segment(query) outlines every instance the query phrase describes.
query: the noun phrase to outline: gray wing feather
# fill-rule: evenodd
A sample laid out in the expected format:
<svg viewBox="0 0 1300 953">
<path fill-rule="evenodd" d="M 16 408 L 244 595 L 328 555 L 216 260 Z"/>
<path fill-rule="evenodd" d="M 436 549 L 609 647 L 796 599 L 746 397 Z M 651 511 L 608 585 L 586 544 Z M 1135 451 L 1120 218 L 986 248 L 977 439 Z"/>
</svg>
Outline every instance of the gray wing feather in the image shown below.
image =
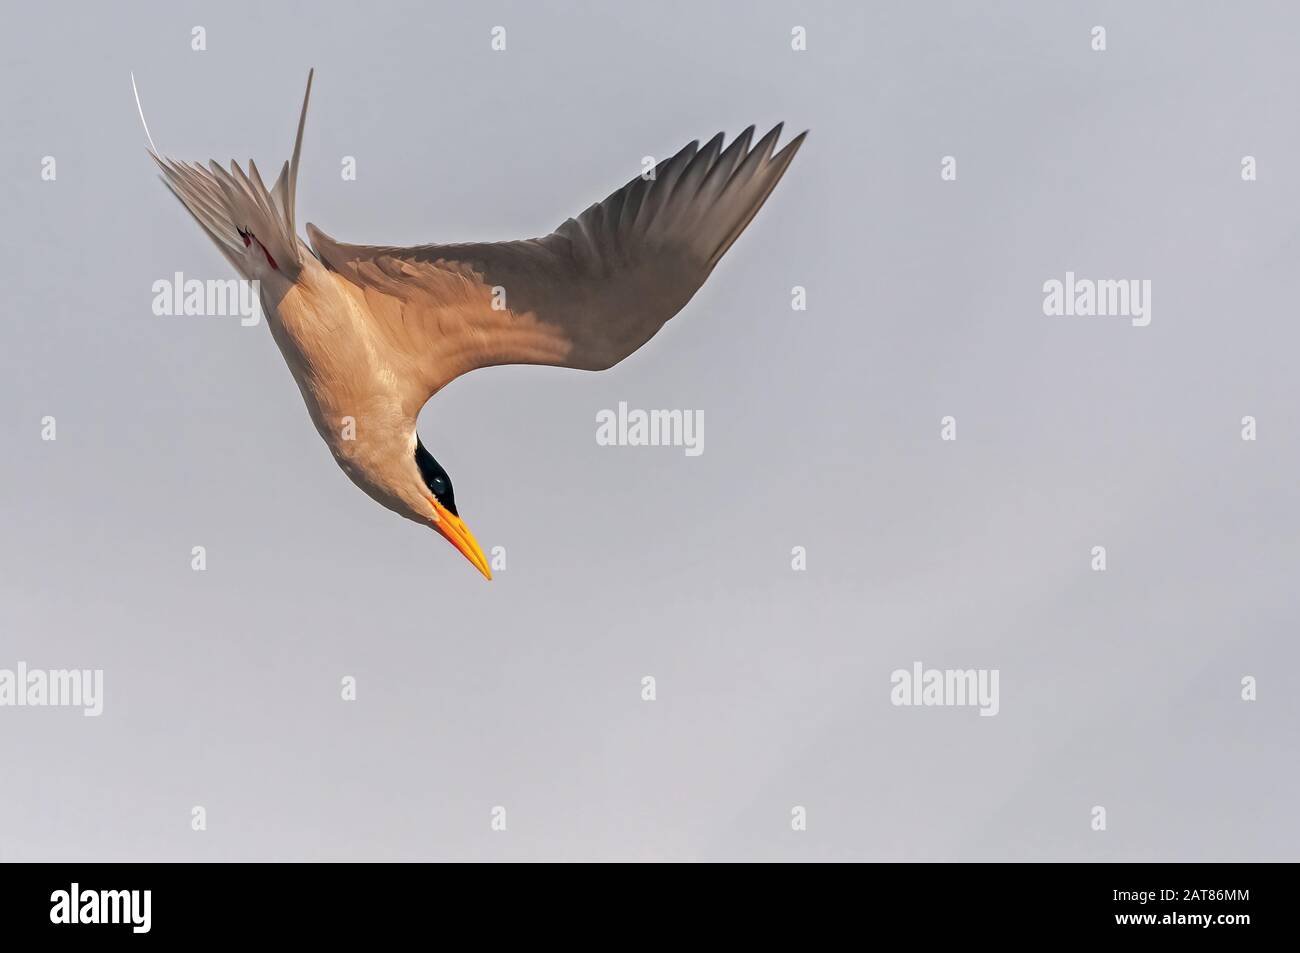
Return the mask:
<svg viewBox="0 0 1300 953">
<path fill-rule="evenodd" d="M 335 241 L 312 224 L 306 228 L 313 247 L 324 264 L 361 289 L 382 329 L 400 349 L 427 352 L 427 370 L 418 386 L 425 399 L 453 378 L 474 368 L 509 363 L 549 364 L 591 370 L 608 368 L 637 350 L 687 303 L 756 214 L 786 170 L 807 134 L 800 134 L 774 154 L 782 126 L 776 126 L 751 149 L 752 126 L 724 149 L 721 133 L 701 148 L 694 142 L 655 167 L 653 176 L 639 177 L 542 238 L 510 242 L 404 247 L 353 245 Z"/>
</svg>

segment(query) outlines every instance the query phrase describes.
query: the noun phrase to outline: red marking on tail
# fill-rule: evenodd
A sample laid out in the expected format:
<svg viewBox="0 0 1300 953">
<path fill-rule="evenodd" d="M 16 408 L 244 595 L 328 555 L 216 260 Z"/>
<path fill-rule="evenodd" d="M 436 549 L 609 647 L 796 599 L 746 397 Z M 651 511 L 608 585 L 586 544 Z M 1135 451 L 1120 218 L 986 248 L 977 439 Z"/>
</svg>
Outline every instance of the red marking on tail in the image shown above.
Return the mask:
<svg viewBox="0 0 1300 953">
<path fill-rule="evenodd" d="M 246 248 L 250 247 L 252 241 L 257 241 L 258 246 L 263 252 L 270 266 L 274 269 L 278 271 L 278 264 L 262 242 L 250 231 L 237 227 L 238 232 L 243 241 Z"/>
</svg>

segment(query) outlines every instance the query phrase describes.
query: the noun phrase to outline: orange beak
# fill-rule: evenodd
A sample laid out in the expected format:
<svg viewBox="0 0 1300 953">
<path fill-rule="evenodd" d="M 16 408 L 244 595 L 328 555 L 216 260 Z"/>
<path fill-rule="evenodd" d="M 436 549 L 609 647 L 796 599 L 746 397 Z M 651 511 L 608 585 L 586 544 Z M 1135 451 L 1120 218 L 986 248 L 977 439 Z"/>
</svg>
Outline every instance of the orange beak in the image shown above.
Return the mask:
<svg viewBox="0 0 1300 953">
<path fill-rule="evenodd" d="M 468 528 L 462 520 L 443 506 L 435 499 L 429 498 L 438 517 L 435 527 L 449 542 L 489 580 L 493 579 L 490 569 L 481 548 Z"/>
</svg>

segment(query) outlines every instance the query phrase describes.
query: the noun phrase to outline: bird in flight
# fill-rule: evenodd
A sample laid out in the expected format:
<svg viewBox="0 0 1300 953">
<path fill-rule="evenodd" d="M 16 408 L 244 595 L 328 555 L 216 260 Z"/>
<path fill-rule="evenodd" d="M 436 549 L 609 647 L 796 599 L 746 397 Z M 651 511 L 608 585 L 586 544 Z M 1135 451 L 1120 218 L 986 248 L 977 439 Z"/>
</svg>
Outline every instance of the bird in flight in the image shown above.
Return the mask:
<svg viewBox="0 0 1300 953">
<path fill-rule="evenodd" d="M 721 132 L 702 147 L 693 142 L 544 237 L 517 241 L 396 247 L 341 243 L 307 223 L 308 246 L 296 234 L 294 197 L 313 72 L 309 74 L 293 152 L 269 190 L 251 159 L 247 167 L 182 162 L 160 156 L 144 123 L 150 151 L 166 184 L 243 279 L 258 281 L 263 312 L 313 421 L 339 466 L 359 488 L 390 511 L 437 530 L 489 580 L 492 574 L 481 548 L 459 515 L 450 477 L 416 434 L 417 417 L 428 399 L 457 377 L 477 368 L 508 364 L 548 365 L 590 370 L 608 369 L 637 350 L 689 301 L 763 204 L 798 151 L 806 132 L 775 151 L 781 124 L 752 145 L 753 126 L 725 146 Z"/>
</svg>

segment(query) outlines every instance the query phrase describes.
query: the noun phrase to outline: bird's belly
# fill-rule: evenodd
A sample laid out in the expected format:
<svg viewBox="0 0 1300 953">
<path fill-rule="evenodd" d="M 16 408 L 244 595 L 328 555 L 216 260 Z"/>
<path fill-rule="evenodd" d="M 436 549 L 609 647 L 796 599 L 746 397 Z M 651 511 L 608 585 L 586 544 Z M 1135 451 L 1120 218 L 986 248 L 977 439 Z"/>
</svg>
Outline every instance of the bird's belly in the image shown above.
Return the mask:
<svg viewBox="0 0 1300 953">
<path fill-rule="evenodd" d="M 308 311 L 286 297 L 274 311 L 266 310 L 272 334 L 302 395 L 310 417 L 341 469 L 364 493 L 391 510 L 407 516 L 407 505 L 387 490 L 382 476 L 395 460 L 414 455 L 414 424 L 403 411 L 400 399 L 386 383 L 392 379 L 360 325 L 345 311 L 341 314 L 317 308 Z"/>
</svg>

